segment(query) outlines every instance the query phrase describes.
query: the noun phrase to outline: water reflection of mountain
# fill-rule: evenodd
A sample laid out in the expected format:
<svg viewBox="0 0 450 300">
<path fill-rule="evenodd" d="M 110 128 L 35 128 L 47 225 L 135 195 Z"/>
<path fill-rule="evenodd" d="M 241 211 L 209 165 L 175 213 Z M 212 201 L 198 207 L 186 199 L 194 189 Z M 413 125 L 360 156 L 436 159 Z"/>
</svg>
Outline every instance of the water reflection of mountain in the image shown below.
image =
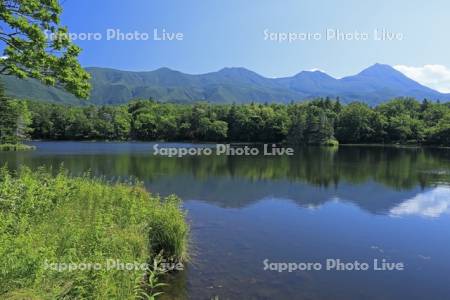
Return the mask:
<svg viewBox="0 0 450 300">
<path fill-rule="evenodd" d="M 440 149 L 379 147 L 339 147 L 338 149 L 310 147 L 296 149 L 296 156 L 270 157 L 252 157 L 210 156 L 170 158 L 151 155 L 152 143 L 88 143 L 65 142 L 61 143 L 39 143 L 37 151 L 30 153 L 0 153 L 0 164 L 8 163 L 12 167 L 23 165 L 34 167 L 45 165 L 58 169 L 61 164 L 75 175 L 91 170 L 92 174 L 113 178 L 136 177 L 145 182 L 151 190 L 162 194 L 175 193 L 186 199 L 198 199 L 214 203 L 226 207 L 241 207 L 266 197 L 274 197 L 291 199 L 303 206 L 318 206 L 332 199 L 339 199 L 352 202 L 373 213 L 385 213 L 405 200 L 412 198 L 421 192 L 440 184 L 450 184 L 450 149 Z"/>
<path fill-rule="evenodd" d="M 419 187 L 401 191 L 389 188 L 372 181 L 361 184 L 354 184 L 342 183 L 335 187 L 323 187 L 311 185 L 306 183 L 278 180 L 270 181 L 271 180 L 251 181 L 240 178 L 210 178 L 206 180 L 198 180 L 189 176 L 177 176 L 175 177 L 158 179 L 147 184 L 148 190 L 165 195 L 170 191 L 180 196 L 185 200 L 199 200 L 229 208 L 237 208 L 250 205 L 265 198 L 289 199 L 304 207 L 317 207 L 335 199 L 353 203 L 366 210 L 376 214 L 386 213 L 406 200 L 424 191 Z"/>
</svg>

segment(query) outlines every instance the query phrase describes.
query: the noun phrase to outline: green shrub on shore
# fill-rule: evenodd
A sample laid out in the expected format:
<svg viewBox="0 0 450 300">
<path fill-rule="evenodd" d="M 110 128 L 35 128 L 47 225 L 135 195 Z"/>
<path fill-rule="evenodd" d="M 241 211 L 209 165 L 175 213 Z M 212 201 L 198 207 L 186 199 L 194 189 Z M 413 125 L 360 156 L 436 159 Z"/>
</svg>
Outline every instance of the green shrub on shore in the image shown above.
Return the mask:
<svg viewBox="0 0 450 300">
<path fill-rule="evenodd" d="M 36 150 L 34 149 L 37 147 L 28 145 L 22 144 L 0 144 L 0 151 L 25 151 Z"/>
<path fill-rule="evenodd" d="M 324 141 L 322 145 L 325 146 L 333 147 L 337 147 L 339 146 L 339 142 L 335 139 L 329 139 L 325 141 L 325 143 Z"/>
<path fill-rule="evenodd" d="M 145 278 L 145 271 L 137 267 L 130 271 L 120 267 L 120 263 L 151 263 L 153 258 L 162 251 L 164 258 L 183 262 L 187 255 L 188 226 L 178 199 L 174 196 L 163 199 L 148 194 L 142 185 L 129 183 L 110 183 L 87 176 L 71 178 L 62 170 L 55 177 L 43 168 L 34 172 L 25 167 L 13 174 L 4 167 L 0 171 L 0 299 L 135 299 Z M 77 264 L 77 270 L 61 271 L 56 268 L 66 268 L 70 263 Z M 84 264 L 91 264 L 84 270 L 79 270 Z"/>
</svg>

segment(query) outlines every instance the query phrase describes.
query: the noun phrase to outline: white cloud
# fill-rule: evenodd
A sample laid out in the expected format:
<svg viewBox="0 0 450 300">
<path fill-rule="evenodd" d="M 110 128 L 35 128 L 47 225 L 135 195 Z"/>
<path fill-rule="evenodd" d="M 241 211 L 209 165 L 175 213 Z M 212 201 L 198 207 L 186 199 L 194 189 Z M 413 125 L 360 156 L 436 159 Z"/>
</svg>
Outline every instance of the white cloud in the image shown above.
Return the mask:
<svg viewBox="0 0 450 300">
<path fill-rule="evenodd" d="M 418 67 L 402 65 L 395 65 L 394 68 L 404 74 L 408 77 L 424 85 L 443 93 L 450 93 L 450 69 L 443 65 L 429 64 L 422 67 Z"/>
<path fill-rule="evenodd" d="M 394 216 L 415 215 L 434 218 L 439 216 L 445 213 L 450 213 L 450 187 L 443 186 L 437 187 L 429 191 L 421 193 L 410 199 L 391 209 L 390 214 Z"/>
</svg>

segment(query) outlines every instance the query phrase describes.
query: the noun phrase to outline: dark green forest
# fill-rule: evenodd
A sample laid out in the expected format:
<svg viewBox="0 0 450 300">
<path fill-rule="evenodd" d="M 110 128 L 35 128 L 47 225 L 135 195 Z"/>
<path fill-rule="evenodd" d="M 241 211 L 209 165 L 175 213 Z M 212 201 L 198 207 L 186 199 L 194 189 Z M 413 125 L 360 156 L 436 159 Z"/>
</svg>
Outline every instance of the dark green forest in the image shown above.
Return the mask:
<svg viewBox="0 0 450 300">
<path fill-rule="evenodd" d="M 17 141 L 26 135 L 32 139 L 55 140 L 130 140 L 153 141 L 249 142 L 303 144 L 317 145 L 342 143 L 347 144 L 369 143 L 443 145 L 450 146 L 450 103 L 420 102 L 410 98 L 397 98 L 373 108 L 361 102 L 354 102 L 343 106 L 339 101 L 326 98 L 290 104 L 210 104 L 206 103 L 184 104 L 161 103 L 151 100 L 135 100 L 125 105 L 111 106 L 71 106 L 39 102 L 28 102 L 3 99 L 0 120 L 1 141 Z"/>
</svg>

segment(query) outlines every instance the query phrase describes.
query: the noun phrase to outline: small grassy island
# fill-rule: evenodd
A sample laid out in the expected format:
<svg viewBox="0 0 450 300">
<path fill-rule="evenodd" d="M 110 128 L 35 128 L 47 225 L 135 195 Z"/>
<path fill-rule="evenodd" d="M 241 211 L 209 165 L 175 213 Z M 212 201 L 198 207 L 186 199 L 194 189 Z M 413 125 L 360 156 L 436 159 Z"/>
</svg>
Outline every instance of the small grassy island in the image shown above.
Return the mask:
<svg viewBox="0 0 450 300">
<path fill-rule="evenodd" d="M 26 151 L 35 150 L 36 148 L 37 147 L 23 144 L 0 144 L 0 151 Z"/>
<path fill-rule="evenodd" d="M 189 229 L 178 198 L 173 196 L 162 199 L 149 194 L 141 184 L 129 183 L 113 183 L 87 175 L 79 177 L 71 177 L 64 171 L 60 171 L 54 176 L 47 170 L 42 169 L 35 171 L 25 168 L 13 173 L 5 167 L 0 170 L 0 266 L 0 299 L 133 299 L 142 294 L 152 295 L 156 292 L 143 282 L 148 282 L 149 272 L 138 268 L 124 270 L 124 264 L 147 264 L 152 266 L 157 256 L 167 261 L 182 262 L 186 260 Z"/>
</svg>

